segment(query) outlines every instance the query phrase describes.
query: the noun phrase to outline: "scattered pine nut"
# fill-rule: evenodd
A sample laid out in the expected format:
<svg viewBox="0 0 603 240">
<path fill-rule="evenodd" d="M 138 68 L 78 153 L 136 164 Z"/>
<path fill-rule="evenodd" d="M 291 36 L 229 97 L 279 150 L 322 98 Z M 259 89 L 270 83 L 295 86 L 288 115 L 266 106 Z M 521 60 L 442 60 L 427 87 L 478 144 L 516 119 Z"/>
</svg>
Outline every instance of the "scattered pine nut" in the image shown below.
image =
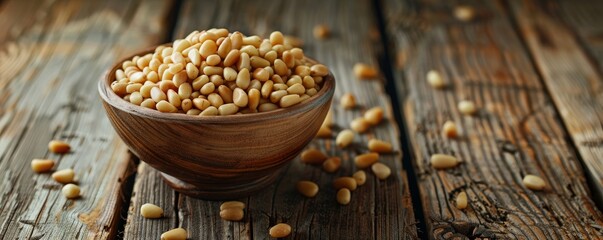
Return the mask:
<svg viewBox="0 0 603 240">
<path fill-rule="evenodd" d="M 351 144 L 353 142 L 355 134 L 354 133 L 354 132 L 348 129 L 345 129 L 338 134 L 336 138 L 336 145 L 340 148 L 344 148 Z"/>
<path fill-rule="evenodd" d="M 55 163 L 53 160 L 47 159 L 33 159 L 31 162 L 31 167 L 34 172 L 39 173 L 47 172 L 51 170 L 54 167 Z"/>
<path fill-rule="evenodd" d="M 146 203 L 141 206 L 140 211 L 141 214 L 144 218 L 151 219 L 159 218 L 163 217 L 164 211 L 162 208 L 156 205 L 150 203 Z"/>
<path fill-rule="evenodd" d="M 74 170 L 69 168 L 70 169 L 65 169 L 54 172 L 51 176 L 55 181 L 61 183 L 65 184 L 73 182 L 75 174 Z"/>
<path fill-rule="evenodd" d="M 373 172 L 380 180 L 384 180 L 388 178 L 391 174 L 391 170 L 387 165 L 377 162 L 372 165 L 371 168 Z"/>
<path fill-rule="evenodd" d="M 340 104 L 342 108 L 347 109 L 351 109 L 355 107 L 356 105 L 356 103 L 354 95 L 350 93 L 345 93 L 340 99 Z"/>
<path fill-rule="evenodd" d="M 368 141 L 368 147 L 369 151 L 373 152 L 382 153 L 387 153 L 392 152 L 392 145 L 388 142 L 376 139 L 372 139 Z"/>
<path fill-rule="evenodd" d="M 282 238 L 286 237 L 290 235 L 292 230 L 291 226 L 285 223 L 280 223 L 274 226 L 269 229 L 269 235 L 273 238 Z"/>
<path fill-rule="evenodd" d="M 437 89 L 441 89 L 445 87 L 445 83 L 438 71 L 432 70 L 430 70 L 427 74 L 426 78 L 428 83 L 434 88 Z"/>
<path fill-rule="evenodd" d="M 461 210 L 466 208 L 468 204 L 468 201 L 466 192 L 463 191 L 459 193 L 456 198 L 456 207 Z"/>
<path fill-rule="evenodd" d="M 359 170 L 353 174 L 353 177 L 356 181 L 358 186 L 361 186 L 365 184 L 366 180 L 366 174 L 364 170 Z"/>
<path fill-rule="evenodd" d="M 465 22 L 470 21 L 474 18 L 475 14 L 475 12 L 473 8 L 468 6 L 458 6 L 454 8 L 454 15 L 458 20 L 463 21 Z"/>
<path fill-rule="evenodd" d="M 243 209 L 239 208 L 227 208 L 220 211 L 220 216 L 223 220 L 232 221 L 241 221 L 244 217 L 244 213 Z"/>
<path fill-rule="evenodd" d="M 355 160 L 355 165 L 359 168 L 363 169 L 368 167 L 372 165 L 378 161 L 379 159 L 379 154 L 377 153 L 365 153 L 367 154 L 362 154 L 355 157 L 354 162 Z"/>
<path fill-rule="evenodd" d="M 51 152 L 60 154 L 67 153 L 69 152 L 71 148 L 69 144 L 66 142 L 58 140 L 53 140 L 49 142 L 48 147 Z"/>
<path fill-rule="evenodd" d="M 360 117 L 355 119 L 350 122 L 350 128 L 356 132 L 360 133 L 364 133 L 365 132 L 369 129 L 370 125 L 363 117 Z"/>
<path fill-rule="evenodd" d="M 546 187 L 546 182 L 541 178 L 535 175 L 527 174 L 523 179 L 523 184 L 529 189 L 537 191 L 542 190 Z"/>
<path fill-rule="evenodd" d="M 458 108 L 461 113 L 465 115 L 472 115 L 476 113 L 477 111 L 477 109 L 475 105 L 472 101 L 465 100 L 458 102 Z"/>
<path fill-rule="evenodd" d="M 336 171 L 340 168 L 341 164 L 341 158 L 337 157 L 330 157 L 323 163 L 323 167 L 324 171 L 329 172 L 327 173 L 332 173 Z"/>
<path fill-rule="evenodd" d="M 365 112 L 364 114 L 364 118 L 368 123 L 372 125 L 376 125 L 380 123 L 382 121 L 384 112 L 382 108 L 380 107 L 373 107 Z"/>
<path fill-rule="evenodd" d="M 458 159 L 455 157 L 450 155 L 442 154 L 433 154 L 431 157 L 430 162 L 432 167 L 436 169 L 446 169 L 456 167 L 459 163 Z"/>
<path fill-rule="evenodd" d="M 311 181 L 299 181 L 296 185 L 297 190 L 303 195 L 307 197 L 311 198 L 316 196 L 319 190 L 319 188 L 317 184 Z"/>
<path fill-rule="evenodd" d="M 74 184 L 68 183 L 70 184 L 66 184 L 62 189 L 62 192 L 65 197 L 69 199 L 77 198 L 80 197 L 80 187 Z"/>
<path fill-rule="evenodd" d="M 355 179 L 351 177 L 339 177 L 333 181 L 333 187 L 338 190 L 342 188 L 346 188 L 352 191 L 353 191 L 357 188 L 357 184 Z"/>
<path fill-rule="evenodd" d="M 220 207 L 220 210 L 222 210 L 230 208 L 235 208 L 244 209 L 245 207 L 245 203 L 238 201 L 227 201 L 223 203 L 222 203 Z"/>
<path fill-rule="evenodd" d="M 370 79 L 377 78 L 379 73 L 377 69 L 370 65 L 362 63 L 356 63 L 353 68 L 353 71 L 356 77 L 360 79 Z"/>
<path fill-rule="evenodd" d="M 350 202 L 351 196 L 351 192 L 349 189 L 345 188 L 342 188 L 338 190 L 337 195 L 337 202 L 342 205 L 348 205 Z"/>
<path fill-rule="evenodd" d="M 186 240 L 188 235 L 186 230 L 182 228 L 176 228 L 171 230 L 170 230 L 161 234 L 160 239 L 163 240 Z"/>
<path fill-rule="evenodd" d="M 310 164 L 314 165 L 323 164 L 323 162 L 327 159 L 327 155 L 326 155 L 322 152 L 316 149 L 308 149 L 301 153 L 301 161 L 306 164 Z"/>
<path fill-rule="evenodd" d="M 321 138 L 330 138 L 332 135 L 332 131 L 329 127 L 323 126 L 321 126 L 316 135 L 316 137 Z"/>
<path fill-rule="evenodd" d="M 330 34 L 330 30 L 328 26 L 321 24 L 317 25 L 316 25 L 313 30 L 313 34 L 316 39 L 324 39 L 328 38 Z"/>
<path fill-rule="evenodd" d="M 442 132 L 443 136 L 447 137 L 448 138 L 455 138 L 459 135 L 458 134 L 457 128 L 455 123 L 451 121 L 446 121 L 444 125 L 443 124 Z"/>
</svg>

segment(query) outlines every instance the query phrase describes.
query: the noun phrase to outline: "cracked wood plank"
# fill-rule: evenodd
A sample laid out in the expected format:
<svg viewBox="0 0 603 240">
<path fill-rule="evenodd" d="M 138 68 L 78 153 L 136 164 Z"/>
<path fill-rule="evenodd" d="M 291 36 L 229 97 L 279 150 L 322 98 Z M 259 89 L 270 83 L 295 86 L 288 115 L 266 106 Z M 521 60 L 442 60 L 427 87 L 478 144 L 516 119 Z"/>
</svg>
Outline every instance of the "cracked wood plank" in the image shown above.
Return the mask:
<svg viewBox="0 0 603 240">
<path fill-rule="evenodd" d="M 455 6 L 461 3 L 456 1 L 401 1 L 385 0 L 384 6 L 387 34 L 394 46 L 391 56 L 397 56 L 399 63 L 395 72 L 399 95 L 406 98 L 401 99 L 414 151 L 414 164 L 419 175 L 420 193 L 429 237 L 437 239 L 457 238 L 462 239 L 489 238 L 518 239 L 598 239 L 603 237 L 603 216 L 593 202 L 578 155 L 565 130 L 550 95 L 546 91 L 512 22 L 504 1 L 462 1 L 477 10 L 475 21 L 463 22 L 455 19 L 452 13 Z M 456 156 L 464 162 L 455 169 L 437 171 L 429 166 L 429 157 L 435 153 L 446 153 Z M 536 192 L 523 187 L 522 179 L 527 173 L 542 176 L 548 185 L 544 191 Z M 447 84 L 445 89 L 437 90 L 426 84 L 426 73 L 432 69 L 438 70 Z M 441 133 L 442 126 L 447 119 L 456 122 L 460 129 L 461 137 L 457 139 L 445 139 Z M 475 116 L 464 116 L 456 109 L 459 100 L 473 100 L 479 109 Z M 454 200 L 459 191 L 466 191 L 469 199 L 468 209 L 463 210 L 456 209 Z"/>
<path fill-rule="evenodd" d="M 334 103 L 334 115 L 337 126 L 336 132 L 346 127 L 353 118 L 361 116 L 364 110 L 374 106 L 381 106 L 386 109 L 386 120 L 366 134 L 357 137 L 358 148 L 343 150 L 334 148 L 334 137 L 328 140 L 315 140 L 309 145 L 322 149 L 330 155 L 342 156 L 343 167 L 336 174 L 327 174 L 317 167 L 303 165 L 297 158 L 289 166 L 285 174 L 278 182 L 256 195 L 241 200 L 247 204 L 246 215 L 242 222 L 230 222 L 221 220 L 219 216 L 219 202 L 199 200 L 176 194 L 178 217 L 177 222 L 169 218 L 160 220 L 163 230 L 179 226 L 186 228 L 191 239 L 267 239 L 269 227 L 280 222 L 289 223 L 293 228 L 291 239 L 411 239 L 418 237 L 405 173 L 402 168 L 399 137 L 393 117 L 389 98 L 384 94 L 382 81 L 360 81 L 352 75 L 352 66 L 357 62 L 377 64 L 375 57 L 379 48 L 378 32 L 370 1 L 357 1 L 353 3 L 346 1 L 228 1 L 184 1 L 176 30 L 176 37 L 182 37 L 194 30 L 215 27 L 225 27 L 248 34 L 268 35 L 273 30 L 300 37 L 305 42 L 304 53 L 328 65 L 338 80 Z M 367 183 L 352 193 L 352 200 L 349 206 L 339 206 L 335 199 L 336 192 L 331 188 L 332 180 L 339 176 L 349 176 L 356 171 L 352 160 L 355 155 L 366 151 L 365 142 L 374 137 L 392 142 L 399 152 L 382 156 L 381 161 L 393 168 L 394 174 L 386 181 L 379 181 L 369 171 Z M 138 229 L 136 233 L 126 235 L 126 239 L 134 239 L 142 234 L 142 229 L 152 229 L 151 225 L 160 223 L 142 219 L 139 214 L 140 205 L 146 202 L 158 201 L 166 210 L 174 207 L 171 201 L 174 195 L 165 192 L 165 184 L 149 187 L 139 182 L 151 182 L 159 185 L 157 172 L 140 175 L 134 190 L 135 195 L 129 216 L 127 229 Z M 298 180 L 316 180 L 321 189 L 317 197 L 307 200 L 297 193 L 294 186 Z M 353 92 L 357 97 L 360 107 L 351 111 L 345 111 L 339 108 L 338 97 L 347 92 Z M 324 41 L 313 40 L 312 32 L 313 26 L 322 22 L 332 28 L 333 37 Z M 157 199 L 158 191 L 163 198 Z"/>
<path fill-rule="evenodd" d="M 595 33 L 598 29 L 598 34 L 603 34 L 603 28 L 600 23 L 602 17 L 580 10 L 588 7 L 589 11 L 603 11 L 603 3 L 594 4 L 582 2 L 560 2 L 566 5 L 571 4 L 576 6 L 564 10 L 566 15 L 575 16 L 579 15 L 593 25 L 588 34 L 585 25 L 579 25 L 580 36 L 576 35 L 573 27 L 564 24 L 552 8 L 543 3 L 527 1 L 509 1 L 513 13 L 539 70 L 574 144 L 577 148 L 591 178 L 594 188 L 593 190 L 599 201 L 603 201 L 603 136 L 603 71 L 602 39 L 597 39 Z M 586 49 L 582 48 L 580 41 L 581 37 L 586 44 Z M 589 52 L 595 57 L 590 59 Z M 603 202 L 598 205 L 603 207 Z"/>
<path fill-rule="evenodd" d="M 0 7 L 0 24 L 4 30 L 0 35 L 0 180 L 0 239 L 104 239 L 116 237 L 122 202 L 122 184 L 134 168 L 126 147 L 113 131 L 103 109 L 97 93 L 97 82 L 111 64 L 129 51 L 158 43 L 165 33 L 165 12 L 171 4 L 160 1 L 16 1 L 5 0 Z M 32 158 L 49 158 L 57 161 L 56 169 L 73 168 L 77 175 L 77 183 L 82 187 L 82 198 L 68 201 L 61 193 L 61 185 L 54 182 L 48 174 L 34 174 L 29 165 Z M 51 139 L 64 139 L 72 145 L 72 151 L 64 156 L 47 152 L 47 144 Z"/>
</svg>

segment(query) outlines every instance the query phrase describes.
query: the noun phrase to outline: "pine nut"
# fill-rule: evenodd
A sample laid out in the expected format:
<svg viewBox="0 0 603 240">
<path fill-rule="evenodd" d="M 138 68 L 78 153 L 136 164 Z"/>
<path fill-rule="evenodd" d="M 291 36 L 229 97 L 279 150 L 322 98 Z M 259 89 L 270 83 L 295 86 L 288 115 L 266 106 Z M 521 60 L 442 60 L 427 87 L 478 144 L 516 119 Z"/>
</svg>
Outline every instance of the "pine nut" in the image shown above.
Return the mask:
<svg viewBox="0 0 603 240">
<path fill-rule="evenodd" d="M 379 159 L 379 154 L 377 153 L 367 153 L 363 154 L 356 156 L 354 160 L 357 167 L 363 169 L 368 167 L 372 165 L 378 161 Z"/>
<path fill-rule="evenodd" d="M 342 188 L 337 191 L 337 202 L 342 205 L 347 205 L 350 203 L 351 197 L 351 192 L 349 189 L 345 188 Z"/>
<path fill-rule="evenodd" d="M 217 108 L 213 106 L 211 106 L 202 111 L 199 115 L 204 116 L 214 116 L 218 115 L 219 112 Z"/>
<path fill-rule="evenodd" d="M 233 103 L 233 94 L 232 90 L 225 85 L 220 85 L 218 88 L 218 92 L 221 97 L 224 101 L 226 103 Z"/>
<path fill-rule="evenodd" d="M 321 138 L 330 138 L 332 136 L 332 132 L 330 128 L 329 127 L 321 126 L 316 135 L 316 137 Z"/>
<path fill-rule="evenodd" d="M 316 39 L 324 39 L 328 38 L 330 34 L 330 30 L 328 26 L 324 25 L 320 24 L 322 25 L 316 25 L 313 30 L 313 34 Z"/>
<path fill-rule="evenodd" d="M 355 96 L 350 93 L 345 93 L 340 99 L 340 105 L 345 109 L 351 109 L 355 107 L 356 105 Z"/>
<path fill-rule="evenodd" d="M 365 112 L 363 116 L 364 116 L 364 118 L 368 123 L 372 125 L 376 125 L 380 123 L 382 121 L 384 112 L 382 108 L 380 107 L 373 107 Z"/>
<path fill-rule="evenodd" d="M 272 45 L 283 44 L 284 42 L 284 38 L 282 33 L 278 31 L 277 31 L 270 33 L 270 42 Z"/>
<path fill-rule="evenodd" d="M 150 99 L 146 99 L 139 105 L 141 106 L 152 109 L 155 109 L 156 104 L 155 101 L 149 98 Z"/>
<path fill-rule="evenodd" d="M 177 108 L 170 103 L 164 100 L 160 100 L 156 105 L 156 109 L 161 112 L 168 113 L 173 113 L 177 112 Z"/>
<path fill-rule="evenodd" d="M 459 193 L 456 198 L 456 207 L 461 210 L 466 208 L 468 204 L 468 201 L 466 192 L 463 191 Z"/>
<path fill-rule="evenodd" d="M 332 173 L 336 171 L 340 168 L 341 164 L 341 158 L 337 157 L 331 157 L 329 158 L 323 162 L 323 168 L 325 172 Z"/>
<path fill-rule="evenodd" d="M 146 203 L 141 206 L 140 211 L 141 215 L 145 218 L 150 219 L 160 218 L 163 217 L 164 213 L 164 210 L 160 207 L 156 205 L 150 203 Z"/>
<path fill-rule="evenodd" d="M 381 180 L 384 180 L 388 178 L 391 174 L 391 170 L 387 165 L 377 162 L 378 163 L 374 163 L 371 167 L 371 169 L 376 176 Z"/>
<path fill-rule="evenodd" d="M 456 157 L 450 155 L 442 154 L 433 154 L 431 157 L 430 162 L 432 167 L 436 169 L 446 169 L 455 167 L 460 163 Z"/>
<path fill-rule="evenodd" d="M 241 209 L 245 209 L 245 203 L 238 201 L 227 201 L 223 203 L 222 203 L 220 207 L 220 210 L 230 209 L 231 208 Z"/>
<path fill-rule="evenodd" d="M 219 115 L 232 115 L 239 111 L 239 107 L 232 103 L 230 103 L 226 104 L 220 105 L 218 109 Z"/>
<path fill-rule="evenodd" d="M 269 80 L 262 85 L 262 86 L 260 90 L 262 97 L 267 98 L 269 97 L 273 89 L 274 84 L 273 81 Z"/>
<path fill-rule="evenodd" d="M 260 91 L 256 89 L 250 89 L 248 93 L 248 99 L 249 97 L 248 104 L 249 108 L 255 110 L 259 105 L 260 95 Z"/>
<path fill-rule="evenodd" d="M 379 73 L 378 70 L 373 67 L 373 66 L 361 63 L 358 63 L 354 65 L 353 70 L 354 73 L 357 78 L 362 79 L 370 79 L 377 78 Z"/>
<path fill-rule="evenodd" d="M 322 152 L 316 149 L 307 149 L 301 153 L 301 161 L 306 164 L 311 164 L 315 165 L 322 164 L 327 158 L 327 156 Z"/>
<path fill-rule="evenodd" d="M 296 185 L 296 187 L 299 193 L 307 197 L 311 198 L 316 196 L 319 190 L 319 188 L 317 184 L 311 181 L 299 181 Z"/>
<path fill-rule="evenodd" d="M 211 40 L 208 40 L 203 42 L 199 50 L 200 55 L 205 58 L 206 58 L 215 53 L 216 53 L 217 49 L 217 46 L 215 42 Z"/>
<path fill-rule="evenodd" d="M 289 225 L 285 223 L 280 223 L 274 226 L 269 229 L 269 235 L 273 238 L 282 238 L 286 237 L 290 235 L 292 230 L 290 225 Z"/>
<path fill-rule="evenodd" d="M 235 88 L 234 92 L 233 93 L 233 103 L 239 107 L 243 107 L 247 106 L 249 100 L 248 96 L 246 92 L 240 88 Z"/>
<path fill-rule="evenodd" d="M 351 144 L 353 142 L 355 134 L 351 130 L 347 129 L 345 129 L 338 134 L 336 138 L 336 145 L 340 148 L 344 148 Z"/>
<path fill-rule="evenodd" d="M 428 83 L 432 87 L 436 89 L 441 89 L 445 87 L 445 83 L 438 71 L 432 70 L 430 70 L 427 74 L 426 78 Z"/>
<path fill-rule="evenodd" d="M 282 108 L 286 108 L 292 106 L 301 102 L 301 99 L 299 95 L 297 94 L 291 94 L 289 95 L 284 96 L 279 100 L 279 104 Z"/>
<path fill-rule="evenodd" d="M 67 153 L 69 152 L 71 148 L 69 144 L 66 142 L 58 140 L 53 140 L 49 142 L 48 147 L 51 152 L 60 154 Z"/>
<path fill-rule="evenodd" d="M 458 20 L 463 21 L 465 22 L 470 21 L 474 18 L 475 13 L 473 8 L 468 6 L 458 6 L 454 8 L 454 15 Z"/>
<path fill-rule="evenodd" d="M 73 182 L 75 174 L 74 170 L 69 168 L 70 169 L 65 169 L 54 172 L 51 176 L 56 182 L 62 183 L 64 184 Z"/>
<path fill-rule="evenodd" d="M 260 112 L 265 112 L 272 111 L 278 109 L 278 106 L 276 104 L 270 103 L 264 103 L 259 105 L 258 110 Z"/>
<path fill-rule="evenodd" d="M 177 92 L 171 89 L 169 89 L 167 93 L 168 102 L 173 106 L 177 108 L 180 107 L 181 103 L 181 101 L 180 97 Z"/>
<path fill-rule="evenodd" d="M 39 173 L 47 172 L 51 170 L 54 167 L 55 163 L 53 160 L 47 159 L 33 159 L 31 162 L 31 167 L 34 172 Z"/>
<path fill-rule="evenodd" d="M 355 179 L 351 177 L 338 177 L 340 178 L 336 178 L 333 182 L 333 187 L 337 190 L 344 188 L 346 188 L 352 191 L 353 191 L 357 188 L 357 184 Z"/>
<path fill-rule="evenodd" d="M 276 103 L 280 101 L 280 99 L 288 94 L 289 93 L 285 90 L 277 90 L 279 91 L 275 91 L 270 94 L 270 100 L 272 103 Z"/>
<path fill-rule="evenodd" d="M 333 112 L 330 108 L 326 115 L 326 116 L 322 124 L 323 127 L 329 127 L 333 125 Z"/>
<path fill-rule="evenodd" d="M 228 208 L 220 211 L 220 217 L 225 220 L 230 221 L 239 221 L 243 219 L 244 217 L 244 213 L 243 209 L 237 208 Z"/>
<path fill-rule="evenodd" d="M 160 239 L 163 240 L 186 240 L 188 235 L 186 230 L 182 228 L 175 228 L 161 234 Z"/>
<path fill-rule="evenodd" d="M 360 170 L 356 172 L 355 172 L 352 177 L 354 178 L 358 186 L 362 186 L 363 185 L 366 183 L 366 174 L 364 170 Z"/>
<path fill-rule="evenodd" d="M 546 187 L 546 182 L 541 178 L 535 175 L 534 175 L 529 174 L 524 177 L 522 182 L 528 189 L 537 191 L 542 190 Z"/>
<path fill-rule="evenodd" d="M 139 105 L 142 103 L 143 99 L 143 98 L 140 92 L 133 92 L 130 96 L 130 98 L 129 99 L 132 104 Z"/>
<path fill-rule="evenodd" d="M 475 105 L 472 101 L 463 100 L 458 103 L 458 108 L 461 113 L 465 115 L 472 115 L 476 113 L 477 109 Z"/>
<path fill-rule="evenodd" d="M 77 198 L 80 197 L 80 187 L 74 184 L 69 183 L 62 187 L 62 193 L 66 198 L 71 199 Z"/>
<path fill-rule="evenodd" d="M 364 118 L 360 117 L 361 118 L 357 118 L 351 121 L 350 126 L 350 128 L 356 132 L 361 133 L 363 133 L 367 131 L 370 126 L 370 125 Z"/>
<path fill-rule="evenodd" d="M 448 138 L 455 138 L 459 135 L 458 134 L 457 128 L 455 123 L 451 121 L 446 121 L 444 125 L 443 124 L 442 135 Z"/>
<path fill-rule="evenodd" d="M 368 147 L 369 151 L 373 152 L 382 153 L 387 153 L 392 152 L 392 146 L 390 143 L 380 140 L 376 139 L 372 139 L 368 141 Z"/>
<path fill-rule="evenodd" d="M 167 98 L 166 94 L 158 87 L 153 87 L 150 92 L 151 98 L 156 102 L 163 101 L 161 100 L 166 100 Z"/>
</svg>

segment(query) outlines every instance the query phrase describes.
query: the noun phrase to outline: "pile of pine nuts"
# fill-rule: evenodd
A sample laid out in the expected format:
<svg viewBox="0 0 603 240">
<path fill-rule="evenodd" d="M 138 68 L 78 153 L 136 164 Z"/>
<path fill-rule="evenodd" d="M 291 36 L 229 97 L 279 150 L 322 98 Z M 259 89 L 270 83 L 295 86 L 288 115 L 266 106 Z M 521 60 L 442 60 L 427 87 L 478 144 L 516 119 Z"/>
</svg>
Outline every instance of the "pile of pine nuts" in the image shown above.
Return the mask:
<svg viewBox="0 0 603 240">
<path fill-rule="evenodd" d="M 137 105 L 167 113 L 181 113 L 204 116 L 262 112 L 293 106 L 310 98 L 318 93 L 325 78 L 329 73 L 329 69 L 324 65 L 311 62 L 304 55 L 303 50 L 288 43 L 282 33 L 277 31 L 271 33 L 269 38 L 263 39 L 258 36 L 246 36 L 239 32 L 230 33 L 227 29 L 211 29 L 206 31 L 194 31 L 185 38 L 174 41 L 172 46 L 158 46 L 153 53 L 135 57 L 122 63 L 121 68 L 115 71 L 115 79 L 111 85 L 112 90 L 125 100 Z"/>
</svg>

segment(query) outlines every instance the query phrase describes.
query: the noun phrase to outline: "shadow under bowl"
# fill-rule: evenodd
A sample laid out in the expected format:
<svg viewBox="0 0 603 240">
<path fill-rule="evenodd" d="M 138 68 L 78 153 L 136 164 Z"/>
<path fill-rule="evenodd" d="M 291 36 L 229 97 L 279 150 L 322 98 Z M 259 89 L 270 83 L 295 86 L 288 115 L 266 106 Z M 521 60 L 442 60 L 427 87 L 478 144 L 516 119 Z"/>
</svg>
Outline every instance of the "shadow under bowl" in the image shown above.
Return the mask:
<svg viewBox="0 0 603 240">
<path fill-rule="evenodd" d="M 123 61 L 130 59 L 135 55 L 126 58 L 114 65 L 99 82 L 99 91 L 107 115 L 115 130 L 131 151 L 143 161 L 159 171 L 168 185 L 181 193 L 198 198 L 213 200 L 234 199 L 251 195 L 269 186 L 279 177 L 288 163 L 297 156 L 314 137 L 321 125 L 329 109 L 335 88 L 335 79 L 331 73 L 324 78 L 323 85 L 316 95 L 303 102 L 288 108 L 282 108 L 268 112 L 222 116 L 193 116 L 180 113 L 164 113 L 129 103 L 112 91 L 110 84 L 115 78 L 115 71 L 120 68 Z M 153 51 L 152 49 L 134 54 L 141 56 Z"/>
</svg>

